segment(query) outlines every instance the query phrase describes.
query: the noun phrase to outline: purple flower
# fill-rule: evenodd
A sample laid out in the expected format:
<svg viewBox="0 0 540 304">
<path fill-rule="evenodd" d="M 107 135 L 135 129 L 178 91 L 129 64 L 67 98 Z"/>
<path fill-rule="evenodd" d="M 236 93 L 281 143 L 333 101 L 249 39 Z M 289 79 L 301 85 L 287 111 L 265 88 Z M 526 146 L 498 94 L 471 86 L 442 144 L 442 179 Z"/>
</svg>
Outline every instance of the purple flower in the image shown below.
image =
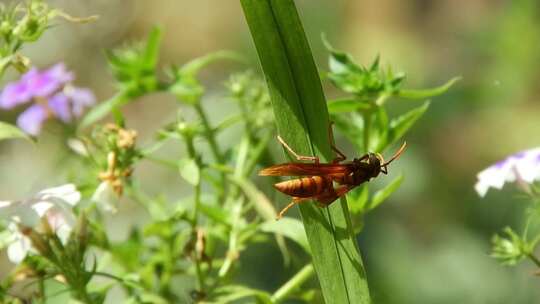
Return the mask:
<svg viewBox="0 0 540 304">
<path fill-rule="evenodd" d="M 17 125 L 26 132 L 32 135 L 36 135 L 40 132 L 42 124 L 50 117 L 55 117 L 66 123 L 70 122 L 75 118 L 81 116 L 84 108 L 91 106 L 95 103 L 95 98 L 90 90 L 81 88 L 74 87 L 71 83 L 74 79 L 74 74 L 68 71 L 63 63 L 59 63 L 46 70 L 40 71 L 34 67 L 23 75 L 19 81 L 7 84 L 0 96 L 0 108 L 7 109 L 11 109 L 22 104 L 29 103 L 34 103 L 24 111 L 17 119 Z"/>
<path fill-rule="evenodd" d="M 530 184 L 536 180 L 540 180 L 540 148 L 536 148 L 519 152 L 510 156 L 505 159 L 498 162 L 477 174 L 478 180 L 475 186 L 475 189 L 480 196 L 484 196 L 490 187 L 501 189 L 506 182 L 513 182 L 519 179 L 524 182 Z"/>
</svg>

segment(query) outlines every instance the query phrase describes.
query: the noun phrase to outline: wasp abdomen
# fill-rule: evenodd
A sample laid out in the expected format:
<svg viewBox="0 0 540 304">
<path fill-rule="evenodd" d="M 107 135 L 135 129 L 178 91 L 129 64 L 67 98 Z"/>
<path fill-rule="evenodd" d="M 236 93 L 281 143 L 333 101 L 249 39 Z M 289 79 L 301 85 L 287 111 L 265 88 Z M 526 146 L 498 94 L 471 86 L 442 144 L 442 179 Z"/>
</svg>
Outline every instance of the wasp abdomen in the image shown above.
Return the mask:
<svg viewBox="0 0 540 304">
<path fill-rule="evenodd" d="M 322 193 L 327 187 L 332 185 L 331 179 L 326 178 L 319 176 L 310 176 L 286 181 L 275 184 L 274 187 L 281 192 L 291 196 L 298 197 L 311 197 Z"/>
</svg>

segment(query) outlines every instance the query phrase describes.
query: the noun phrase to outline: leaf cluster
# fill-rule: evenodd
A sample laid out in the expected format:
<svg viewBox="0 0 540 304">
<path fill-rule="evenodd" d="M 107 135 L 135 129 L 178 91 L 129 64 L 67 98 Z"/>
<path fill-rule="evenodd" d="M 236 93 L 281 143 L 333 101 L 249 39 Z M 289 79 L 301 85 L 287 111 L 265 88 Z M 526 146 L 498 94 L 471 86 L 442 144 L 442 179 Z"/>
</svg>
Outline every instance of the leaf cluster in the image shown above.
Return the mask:
<svg viewBox="0 0 540 304">
<path fill-rule="evenodd" d="M 393 105 L 386 102 L 392 98 L 403 99 L 424 99 L 443 94 L 459 78 L 455 78 L 440 87 L 419 90 L 403 89 L 403 85 L 405 77 L 405 73 L 394 73 L 392 68 L 385 69 L 381 67 L 379 55 L 369 67 L 358 65 L 348 53 L 334 49 L 323 35 L 323 41 L 329 52 L 329 71 L 325 74 L 336 87 L 349 95 L 328 101 L 328 108 L 332 120 L 337 128 L 354 146 L 358 151 L 371 152 L 382 152 L 386 150 L 392 145 L 400 142 L 413 125 L 425 114 L 431 102 L 427 101 L 412 109 L 395 117 L 389 117 L 387 108 Z M 403 182 L 404 176 L 399 174 L 394 180 L 384 187 L 371 195 L 369 193 L 370 185 L 363 185 L 351 193 L 348 197 L 349 207 L 353 214 L 363 214 L 375 208 L 385 201 L 399 186 Z M 357 226 L 356 230 L 361 229 L 361 221 Z"/>
<path fill-rule="evenodd" d="M 30 60 L 19 53 L 24 44 L 35 42 L 42 36 L 44 32 L 52 26 L 52 21 L 59 17 L 63 18 L 71 22 L 83 23 L 95 20 L 98 17 L 94 16 L 83 18 L 75 18 L 58 9 L 52 8 L 46 3 L 40 0 L 29 0 L 24 2 L 4 4 L 6 3 L 0 3 L 0 79 L 9 66 L 14 66 L 18 71 L 23 72 L 29 68 L 30 64 Z"/>
</svg>

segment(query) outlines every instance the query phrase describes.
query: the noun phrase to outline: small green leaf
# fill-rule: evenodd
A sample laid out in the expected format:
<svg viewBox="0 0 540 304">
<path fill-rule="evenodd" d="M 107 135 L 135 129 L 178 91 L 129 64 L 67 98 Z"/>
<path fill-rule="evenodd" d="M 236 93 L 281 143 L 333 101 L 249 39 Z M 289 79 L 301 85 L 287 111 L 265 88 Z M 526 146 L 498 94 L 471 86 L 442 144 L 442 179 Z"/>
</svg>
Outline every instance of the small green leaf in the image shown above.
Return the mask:
<svg viewBox="0 0 540 304">
<path fill-rule="evenodd" d="M 224 59 L 228 59 L 238 61 L 244 61 L 244 59 L 238 54 L 232 51 L 222 50 L 199 57 L 192 60 L 184 64 L 178 71 L 184 75 L 195 76 L 201 69 L 210 64 L 216 61 Z"/>
<path fill-rule="evenodd" d="M 255 185 L 248 180 L 244 178 L 236 176 L 229 176 L 229 180 L 237 184 L 249 200 L 250 202 L 254 204 L 254 208 L 261 217 L 266 220 L 275 220 L 277 213 L 274 207 L 270 201 L 264 193 L 257 189 Z"/>
<path fill-rule="evenodd" d="M 180 173 L 181 176 L 189 183 L 194 186 L 198 185 L 200 181 L 200 170 L 195 160 L 191 158 L 184 158 L 179 161 L 178 166 Z"/>
<path fill-rule="evenodd" d="M 92 108 L 84 117 L 80 124 L 80 128 L 82 129 L 87 127 L 103 118 L 114 110 L 119 108 L 123 105 L 128 103 L 130 100 L 128 97 L 127 93 L 121 92 Z"/>
<path fill-rule="evenodd" d="M 349 209 L 353 214 L 358 214 L 362 212 L 368 200 L 369 192 L 367 185 L 363 184 L 365 185 L 361 185 L 355 189 L 348 193 L 347 198 Z"/>
<path fill-rule="evenodd" d="M 387 140 L 388 145 L 389 145 L 400 139 L 412 126 L 427 110 L 429 106 L 429 101 L 422 105 L 402 115 L 395 119 L 390 122 L 390 128 L 388 136 L 388 142 Z"/>
<path fill-rule="evenodd" d="M 145 292 L 140 295 L 140 302 L 145 303 L 164 304 L 171 303 L 166 299 L 157 294 L 149 292 Z"/>
<path fill-rule="evenodd" d="M 252 289 L 244 286 L 238 285 L 229 285 L 227 286 L 222 286 L 215 289 L 210 296 L 211 303 L 216 304 L 220 304 L 237 303 L 237 301 L 243 298 L 250 297 L 254 297 L 257 301 L 251 301 L 248 303 L 271 304 L 270 296 L 267 292 L 260 290 Z"/>
<path fill-rule="evenodd" d="M 404 178 L 403 174 L 400 174 L 400 175 L 382 189 L 376 192 L 373 197 L 366 209 L 365 211 L 368 211 L 373 209 L 380 205 L 383 202 L 394 192 L 398 189 L 402 182 Z"/>
<path fill-rule="evenodd" d="M 16 138 L 25 139 L 31 141 L 30 137 L 25 133 L 17 127 L 10 124 L 6 123 L 0 121 L 0 142 L 1 140 L 10 139 L 18 139 Z"/>
<path fill-rule="evenodd" d="M 330 114 L 334 114 L 341 113 L 359 111 L 357 110 L 363 111 L 371 109 L 371 105 L 367 103 L 354 98 L 343 98 L 341 99 L 329 100 L 327 106 L 328 104 L 328 110 Z"/>
<path fill-rule="evenodd" d="M 200 205 L 199 203 L 199 210 L 205 215 L 209 218 L 215 221 L 215 222 L 223 224 L 227 226 L 230 226 L 231 224 L 229 220 L 230 216 L 229 213 L 225 212 L 223 208 L 219 206 L 206 204 L 205 203 L 201 203 Z"/>
<path fill-rule="evenodd" d="M 309 254 L 310 250 L 305 231 L 302 222 L 296 219 L 288 217 L 284 217 L 278 221 L 274 220 L 270 220 L 263 223 L 260 227 L 261 230 L 268 233 L 275 233 L 286 237 L 292 240 L 302 247 Z"/>
<path fill-rule="evenodd" d="M 151 236 L 158 236 L 163 238 L 164 239 L 168 237 L 170 237 L 172 229 L 170 221 L 154 221 L 144 227 L 143 231 L 143 235 L 146 237 Z"/>
<path fill-rule="evenodd" d="M 160 27 L 153 27 L 148 37 L 147 43 L 144 54 L 143 61 L 144 66 L 148 68 L 153 68 L 157 65 L 159 54 L 161 38 L 162 35 Z"/>
<path fill-rule="evenodd" d="M 380 54 L 377 54 L 377 55 L 369 70 L 372 72 L 378 71 L 379 70 L 380 58 Z"/>
<path fill-rule="evenodd" d="M 398 91 L 397 96 L 408 99 L 422 99 L 436 96 L 442 94 L 448 90 L 453 84 L 461 79 L 461 77 L 454 77 L 446 83 L 438 87 L 433 88 L 429 89 L 420 89 L 416 90 L 410 89 L 402 89 Z"/>
<path fill-rule="evenodd" d="M 344 115 L 332 115 L 331 118 L 335 126 L 349 141 L 353 143 L 358 151 L 364 151 L 363 132 L 364 134 L 364 122 L 363 118 L 360 114 L 355 112 L 351 112 L 348 116 Z"/>
<path fill-rule="evenodd" d="M 350 55 L 342 51 L 340 51 L 334 48 L 327 39 L 324 33 L 321 38 L 325 46 L 330 53 L 329 62 L 329 66 L 332 73 L 338 73 L 336 74 L 347 73 L 353 71 L 360 71 L 362 70 L 354 61 Z"/>
</svg>

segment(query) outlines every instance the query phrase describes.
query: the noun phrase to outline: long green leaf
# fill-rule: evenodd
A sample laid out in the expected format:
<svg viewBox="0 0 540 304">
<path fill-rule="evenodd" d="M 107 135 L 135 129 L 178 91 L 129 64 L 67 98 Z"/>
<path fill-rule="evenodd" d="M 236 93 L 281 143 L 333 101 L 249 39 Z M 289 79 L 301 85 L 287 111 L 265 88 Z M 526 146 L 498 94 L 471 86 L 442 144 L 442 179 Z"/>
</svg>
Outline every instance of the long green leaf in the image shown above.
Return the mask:
<svg viewBox="0 0 540 304">
<path fill-rule="evenodd" d="M 368 110 L 373 107 L 369 104 L 353 98 L 341 98 L 343 99 L 330 100 L 328 103 L 328 111 L 332 114 L 351 112 L 359 110 L 362 111 Z"/>
<path fill-rule="evenodd" d="M 328 112 L 318 73 L 293 0 L 240 0 L 254 41 L 269 89 L 279 134 L 300 154 L 309 155 L 318 155 L 324 160 L 333 159 L 327 134 L 328 124 Z M 326 303 L 370 303 L 369 293 L 365 273 L 352 229 L 349 213 L 345 200 L 341 199 L 326 208 L 319 208 L 310 202 L 300 204 L 300 210 L 311 250 L 314 265 Z"/>
<path fill-rule="evenodd" d="M 390 195 L 398 189 L 402 182 L 404 178 L 403 174 L 401 174 L 390 183 L 382 189 L 376 192 L 373 197 L 366 209 L 365 211 L 367 211 L 371 210 L 375 208 L 385 201 Z"/>
<path fill-rule="evenodd" d="M 152 68 L 156 66 L 158 61 L 162 34 L 160 27 L 154 27 L 150 33 L 147 40 L 145 49 L 144 54 L 144 63 L 143 63 L 146 68 Z"/>
<path fill-rule="evenodd" d="M 125 104 L 129 102 L 130 100 L 126 92 L 122 92 L 115 95 L 111 98 L 99 104 L 91 109 L 85 116 L 82 120 L 79 126 L 82 129 L 87 127 L 103 118 L 115 109 L 120 107 Z"/>
<path fill-rule="evenodd" d="M 428 89 L 417 89 L 419 90 L 411 89 L 402 89 L 398 91 L 397 95 L 402 98 L 411 99 L 423 99 L 433 97 L 442 94 L 448 90 L 453 84 L 461 79 L 461 77 L 454 77 L 446 83 L 440 86 L 434 88 Z"/>
<path fill-rule="evenodd" d="M 427 110 L 431 102 L 427 101 L 422 105 L 418 107 L 411 110 L 395 119 L 390 122 L 390 127 L 387 144 L 392 144 L 403 136 L 414 124 Z"/>
</svg>

